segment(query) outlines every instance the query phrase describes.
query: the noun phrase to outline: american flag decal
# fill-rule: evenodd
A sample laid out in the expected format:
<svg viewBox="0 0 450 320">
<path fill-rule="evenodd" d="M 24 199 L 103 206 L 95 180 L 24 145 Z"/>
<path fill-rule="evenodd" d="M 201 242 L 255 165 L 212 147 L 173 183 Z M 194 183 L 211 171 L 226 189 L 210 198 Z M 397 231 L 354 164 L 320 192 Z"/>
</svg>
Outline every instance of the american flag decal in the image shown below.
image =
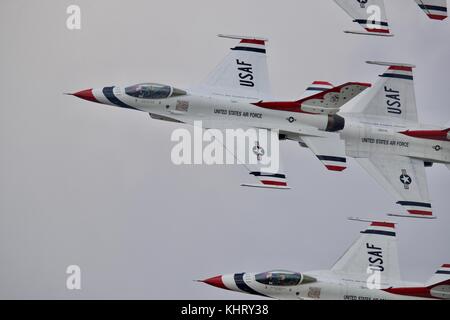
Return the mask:
<svg viewBox="0 0 450 320">
<path fill-rule="evenodd" d="M 176 111 L 187 112 L 189 107 L 189 102 L 187 101 L 182 100 L 178 100 L 176 106 Z"/>
</svg>

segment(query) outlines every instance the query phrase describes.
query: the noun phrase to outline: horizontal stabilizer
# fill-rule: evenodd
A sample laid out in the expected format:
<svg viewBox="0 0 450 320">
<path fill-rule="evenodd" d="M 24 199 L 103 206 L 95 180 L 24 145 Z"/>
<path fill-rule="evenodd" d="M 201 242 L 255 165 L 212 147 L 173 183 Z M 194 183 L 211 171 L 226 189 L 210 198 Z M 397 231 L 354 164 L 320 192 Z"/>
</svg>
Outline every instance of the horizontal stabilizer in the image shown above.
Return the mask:
<svg viewBox="0 0 450 320">
<path fill-rule="evenodd" d="M 314 81 L 305 91 L 302 95 L 300 99 L 302 99 L 313 96 L 314 95 L 331 89 L 334 87 L 331 83 L 324 81 Z"/>
<path fill-rule="evenodd" d="M 318 114 L 334 114 L 338 112 L 341 107 L 356 97 L 371 86 L 371 84 L 365 83 L 349 82 L 325 91 L 320 92 L 312 96 L 299 100 L 300 105 L 303 112 Z"/>
<path fill-rule="evenodd" d="M 371 87 L 371 84 L 354 82 L 348 82 L 348 83 L 323 91 L 323 90 L 311 96 L 295 101 L 281 102 L 265 101 L 261 101 L 252 104 L 262 108 L 282 111 L 313 114 L 326 114 L 332 115 L 337 113 L 341 107 L 356 97 L 368 88 Z"/>
</svg>

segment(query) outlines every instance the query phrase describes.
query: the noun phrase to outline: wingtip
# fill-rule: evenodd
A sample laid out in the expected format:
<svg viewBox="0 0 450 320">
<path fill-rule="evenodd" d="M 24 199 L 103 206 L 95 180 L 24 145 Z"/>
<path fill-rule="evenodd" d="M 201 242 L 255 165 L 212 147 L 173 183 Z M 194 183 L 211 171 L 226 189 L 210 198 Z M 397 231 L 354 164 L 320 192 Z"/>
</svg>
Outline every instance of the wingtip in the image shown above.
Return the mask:
<svg viewBox="0 0 450 320">
<path fill-rule="evenodd" d="M 228 35 L 230 34 L 217 34 L 218 37 L 223 38 L 239 40 L 251 40 L 268 42 L 269 40 L 268 38 L 251 36 L 230 35 Z"/>
<path fill-rule="evenodd" d="M 440 15 L 432 14 L 428 14 L 428 17 L 432 20 L 442 21 L 447 19 L 449 17 L 446 15 Z"/>
<path fill-rule="evenodd" d="M 355 217 L 348 217 L 348 220 L 351 221 L 359 222 L 374 223 L 386 223 L 396 225 L 399 223 L 394 221 L 382 219 L 375 219 Z"/>
<path fill-rule="evenodd" d="M 354 31 L 350 30 L 346 30 L 343 32 L 347 34 L 360 35 L 366 36 L 383 37 L 393 37 L 394 35 L 395 34 L 389 33 L 382 33 L 372 32 Z"/>
<path fill-rule="evenodd" d="M 326 165 L 327 170 L 334 172 L 342 172 L 346 170 L 348 168 L 343 166 L 330 165 Z"/>
<path fill-rule="evenodd" d="M 389 213 L 388 216 L 393 217 L 405 218 L 414 219 L 431 220 L 436 220 L 437 218 L 437 216 L 432 215 L 428 216 L 418 215 L 409 214 L 393 213 Z"/>
<path fill-rule="evenodd" d="M 416 65 L 405 63 L 388 62 L 382 61 L 366 61 L 367 64 L 383 66 L 390 67 L 403 67 L 412 68 L 416 68 Z"/>
</svg>

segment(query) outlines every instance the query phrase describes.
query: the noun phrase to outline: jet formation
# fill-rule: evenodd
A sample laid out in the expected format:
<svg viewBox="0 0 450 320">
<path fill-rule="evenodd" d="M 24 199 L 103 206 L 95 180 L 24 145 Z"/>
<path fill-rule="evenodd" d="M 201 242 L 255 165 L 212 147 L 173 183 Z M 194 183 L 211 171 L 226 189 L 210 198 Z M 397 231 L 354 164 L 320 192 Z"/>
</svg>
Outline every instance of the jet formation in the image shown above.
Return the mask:
<svg viewBox="0 0 450 320">
<path fill-rule="evenodd" d="M 426 168 L 436 164 L 443 164 L 450 168 L 450 126 L 428 125 L 419 122 L 415 96 L 413 71 L 415 66 L 409 64 L 371 61 L 367 63 L 385 69 L 373 87 L 370 83 L 350 82 L 335 86 L 325 81 L 314 81 L 297 101 L 286 101 L 274 98 L 270 92 L 266 39 L 254 37 L 219 35 L 224 38 L 239 40 L 223 60 L 202 83 L 188 88 L 179 88 L 169 85 L 153 83 L 141 83 L 126 87 L 110 86 L 79 91 L 74 96 L 92 102 L 147 113 L 154 119 L 196 126 L 199 119 L 205 128 L 220 130 L 246 128 L 253 128 L 266 132 L 267 137 L 275 133 L 280 141 L 294 141 L 301 147 L 308 148 L 329 171 L 342 173 L 347 167 L 349 158 L 355 159 L 393 198 L 401 210 L 390 215 L 430 219 L 435 218 L 427 185 Z M 250 165 L 241 160 L 249 175 L 242 186 L 275 189 L 289 189 L 287 174 L 281 164 L 275 172 L 267 172 L 263 164 L 272 152 L 270 144 L 262 146 L 258 136 L 249 137 L 249 146 L 255 153 L 256 161 Z"/>
</svg>

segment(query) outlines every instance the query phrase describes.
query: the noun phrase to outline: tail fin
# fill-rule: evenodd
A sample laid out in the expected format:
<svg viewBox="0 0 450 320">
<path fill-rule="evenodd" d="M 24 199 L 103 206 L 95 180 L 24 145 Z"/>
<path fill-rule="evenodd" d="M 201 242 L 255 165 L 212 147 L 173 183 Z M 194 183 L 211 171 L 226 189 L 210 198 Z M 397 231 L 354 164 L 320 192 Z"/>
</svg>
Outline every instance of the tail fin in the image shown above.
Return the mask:
<svg viewBox="0 0 450 320">
<path fill-rule="evenodd" d="M 270 87 L 267 63 L 266 54 L 266 47 L 267 39 L 261 38 L 241 36 L 219 35 L 219 37 L 224 38 L 239 40 L 239 44 L 232 48 L 221 62 L 208 76 L 201 84 L 190 89 L 215 95 L 230 96 L 241 98 L 254 99 L 260 99 L 270 97 Z"/>
<path fill-rule="evenodd" d="M 350 112 L 359 113 L 369 116 L 386 117 L 393 120 L 404 121 L 404 120 L 417 122 L 418 120 L 413 77 L 413 70 L 415 66 L 401 63 L 379 62 L 369 61 L 366 63 L 388 67 L 368 94 L 366 94 Z"/>
<path fill-rule="evenodd" d="M 332 271 L 361 277 L 361 279 L 366 279 L 375 272 L 379 272 L 380 280 L 380 284 L 385 284 L 400 280 L 399 264 L 397 250 L 397 245 L 395 228 L 395 224 L 391 222 L 372 221 L 369 227 L 364 230 L 359 238 L 336 263 L 332 268 Z"/>
<path fill-rule="evenodd" d="M 385 36 L 393 36 L 390 32 L 384 3 L 384 0 L 368 0 L 364 1 L 344 0 L 334 0 L 348 15 L 354 19 L 354 22 L 359 23 L 366 31 L 365 33 L 352 31 L 346 31 L 347 33 L 362 34 Z"/>
</svg>

